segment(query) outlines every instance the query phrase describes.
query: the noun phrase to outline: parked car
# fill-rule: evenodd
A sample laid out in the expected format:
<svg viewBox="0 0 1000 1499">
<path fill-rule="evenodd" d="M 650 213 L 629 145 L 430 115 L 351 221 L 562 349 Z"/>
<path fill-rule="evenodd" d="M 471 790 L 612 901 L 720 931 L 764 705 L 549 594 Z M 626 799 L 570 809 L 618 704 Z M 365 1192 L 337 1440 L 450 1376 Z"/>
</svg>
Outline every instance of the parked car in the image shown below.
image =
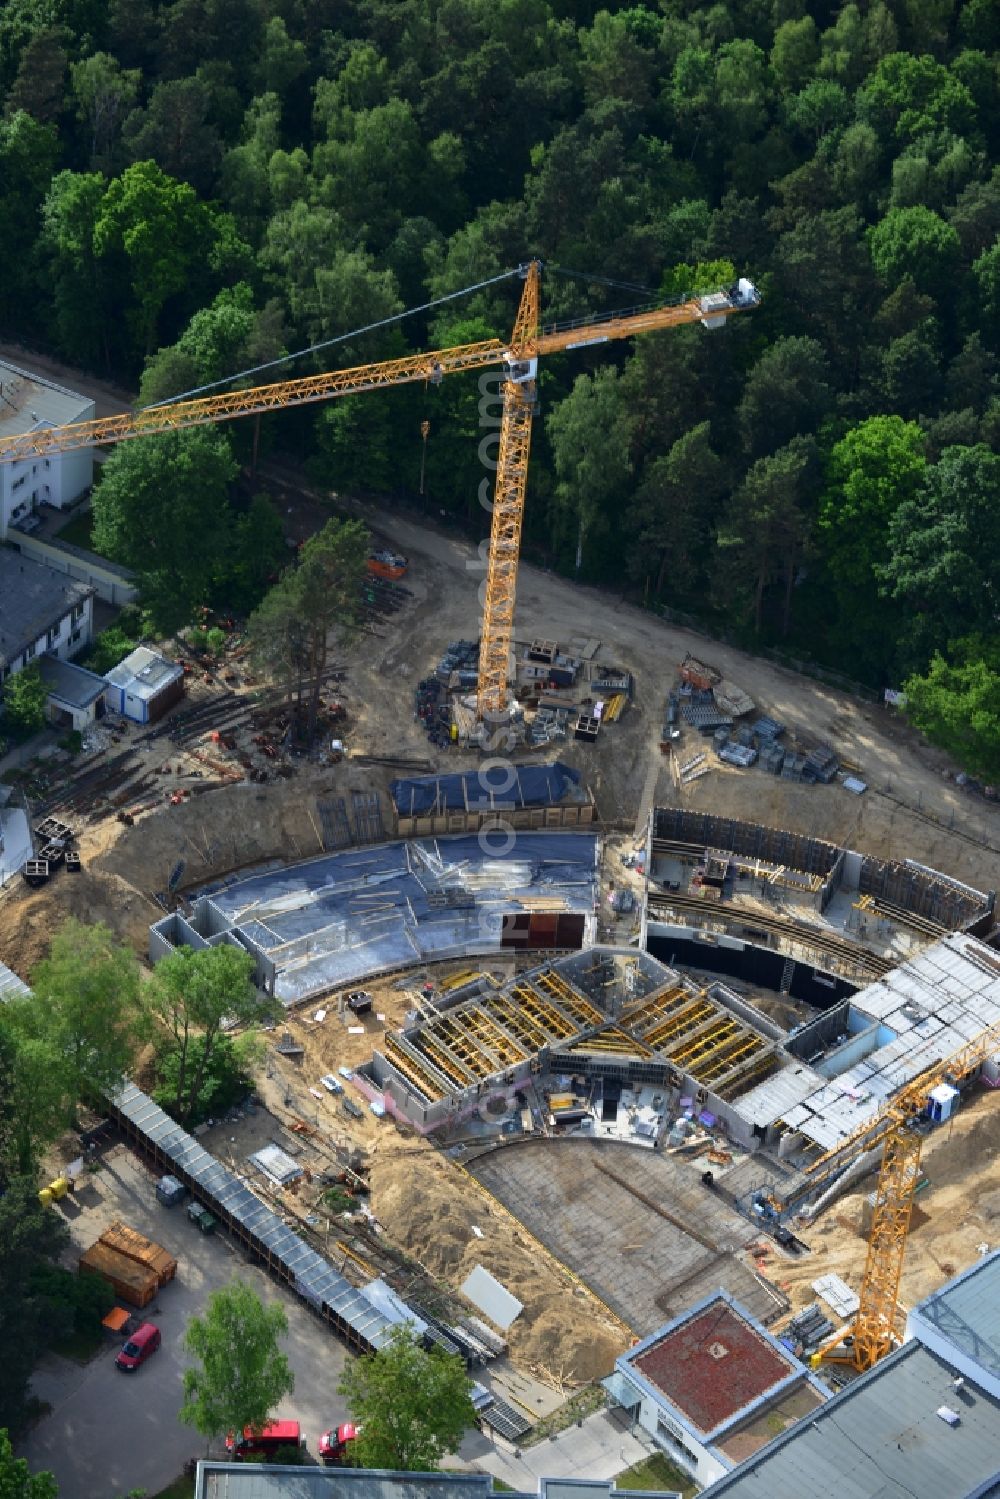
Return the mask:
<svg viewBox="0 0 1000 1499">
<path fill-rule="evenodd" d="M 159 1328 L 150 1321 L 141 1324 L 124 1345 L 114 1360 L 118 1369 L 125 1371 L 133 1371 L 146 1361 L 160 1346 L 161 1336 Z"/>
<path fill-rule="evenodd" d="M 336 1095 L 343 1092 L 343 1086 L 334 1074 L 326 1074 L 320 1078 L 321 1084 L 331 1093 Z"/>
<path fill-rule="evenodd" d="M 226 1435 L 226 1448 L 237 1462 L 249 1454 L 257 1453 L 272 1454 L 279 1448 L 302 1445 L 300 1424 L 293 1420 L 277 1420 L 268 1424 L 259 1432 L 255 1432 L 247 1426 L 238 1440 L 234 1439 L 232 1431 Z"/>
<path fill-rule="evenodd" d="M 349 1446 L 359 1434 L 362 1428 L 351 1423 L 345 1423 L 321 1433 L 318 1444 L 318 1456 L 323 1464 L 329 1466 L 349 1466 Z"/>
</svg>

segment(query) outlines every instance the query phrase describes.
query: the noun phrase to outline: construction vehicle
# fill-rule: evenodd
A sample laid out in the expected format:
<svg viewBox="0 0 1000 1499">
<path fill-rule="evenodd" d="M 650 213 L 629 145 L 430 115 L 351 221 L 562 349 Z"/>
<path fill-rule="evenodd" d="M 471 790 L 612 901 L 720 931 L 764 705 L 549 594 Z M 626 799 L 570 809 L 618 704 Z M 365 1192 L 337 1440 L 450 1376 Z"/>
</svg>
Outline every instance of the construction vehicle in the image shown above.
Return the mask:
<svg viewBox="0 0 1000 1499">
<path fill-rule="evenodd" d="M 540 326 L 540 261 L 532 260 L 515 271 L 525 282 L 510 341 L 493 339 L 260 386 L 181 400 L 59 427 L 39 427 L 29 432 L 0 439 L 0 462 L 14 462 L 323 401 L 339 396 L 421 381 L 437 384 L 447 374 L 501 366 L 506 374 L 502 386 L 503 404 L 480 645 L 476 718 L 499 726 L 508 711 L 510 662 L 518 564 L 539 357 L 698 322 L 711 329 L 723 326 L 730 315 L 758 306 L 759 296 L 752 282 L 744 278 L 710 295 L 691 296 L 657 306 L 546 327 Z"/>
<path fill-rule="evenodd" d="M 842 1329 L 813 1356 L 816 1365 L 825 1361 L 848 1363 L 861 1373 L 871 1368 L 895 1345 L 897 1301 L 924 1138 L 942 1116 L 942 1096 L 954 1097 L 976 1077 L 985 1060 L 1000 1050 L 1000 1023 L 996 1023 L 949 1056 L 930 1065 L 845 1140 L 807 1166 L 783 1201 L 771 1204 L 779 1217 L 828 1189 L 881 1148 L 881 1155 L 865 1268 L 853 1325 Z"/>
</svg>

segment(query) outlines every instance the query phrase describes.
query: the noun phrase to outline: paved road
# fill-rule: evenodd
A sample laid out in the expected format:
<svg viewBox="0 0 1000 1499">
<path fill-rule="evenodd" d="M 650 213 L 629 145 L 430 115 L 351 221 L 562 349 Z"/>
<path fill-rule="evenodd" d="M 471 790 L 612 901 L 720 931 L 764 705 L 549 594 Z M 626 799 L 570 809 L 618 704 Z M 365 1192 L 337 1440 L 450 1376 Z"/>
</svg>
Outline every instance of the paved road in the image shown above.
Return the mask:
<svg viewBox="0 0 1000 1499">
<path fill-rule="evenodd" d="M 143 1314 L 162 1328 L 163 1346 L 142 1369 L 125 1375 L 113 1365 L 118 1345 L 110 1345 L 84 1367 L 55 1356 L 44 1356 L 33 1378 L 32 1391 L 53 1408 L 17 1447 L 32 1469 L 48 1469 L 56 1475 L 61 1499 L 112 1499 L 138 1487 L 154 1495 L 178 1477 L 187 1458 L 205 1455 L 205 1441 L 178 1420 L 186 1358 L 181 1341 L 190 1317 L 203 1311 L 209 1292 L 236 1277 L 252 1285 L 265 1300 L 280 1300 L 288 1316 L 289 1332 L 284 1346 L 295 1376 L 295 1391 L 283 1401 L 278 1414 L 300 1420 L 309 1451 L 315 1456 L 319 1432 L 345 1418 L 347 1408 L 335 1389 L 348 1354 L 342 1345 L 297 1299 L 250 1264 L 221 1237 L 203 1237 L 188 1222 L 182 1209 L 166 1210 L 155 1201 L 154 1179 L 130 1152 L 121 1147 L 96 1177 L 94 1193 L 84 1192 L 69 1225 L 77 1251 L 91 1243 L 115 1216 L 164 1244 L 179 1260 L 178 1276 Z"/>
<path fill-rule="evenodd" d="M 609 1411 L 601 1411 L 584 1419 L 581 1423 L 518 1453 L 499 1441 L 487 1452 L 478 1454 L 475 1465 L 523 1492 L 536 1490 L 538 1478 L 583 1478 L 591 1480 L 609 1480 L 658 1450 L 644 1433 L 632 1431 Z"/>
</svg>

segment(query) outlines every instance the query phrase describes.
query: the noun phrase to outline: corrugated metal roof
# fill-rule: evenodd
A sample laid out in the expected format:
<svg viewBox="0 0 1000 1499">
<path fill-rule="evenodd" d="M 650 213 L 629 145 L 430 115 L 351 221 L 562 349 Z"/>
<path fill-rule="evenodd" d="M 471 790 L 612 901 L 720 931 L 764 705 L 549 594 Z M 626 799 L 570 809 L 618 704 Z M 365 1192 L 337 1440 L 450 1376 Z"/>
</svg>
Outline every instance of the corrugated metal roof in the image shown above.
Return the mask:
<svg viewBox="0 0 1000 1499">
<path fill-rule="evenodd" d="M 985 965 L 981 954 L 990 952 L 973 938 L 961 933 L 946 937 L 873 984 L 858 992 L 850 1002 L 852 1009 L 885 1026 L 893 1035 L 864 1059 L 797 1100 L 782 1116 L 788 1128 L 798 1130 L 823 1150 L 834 1147 L 879 1110 L 880 1106 L 922 1071 L 955 1051 L 1000 1020 L 1000 970 Z M 744 1119 L 768 1088 L 781 1089 L 784 1069 L 734 1105 Z"/>
<path fill-rule="evenodd" d="M 995 1378 L 1000 1376 L 1000 1250 L 977 1262 L 968 1270 L 912 1309 L 911 1316 L 918 1334 L 920 1320 L 929 1325 L 953 1345 L 957 1352 L 972 1360 Z"/>
<path fill-rule="evenodd" d="M 966 1499 L 1000 1476 L 1000 1403 L 968 1380 L 960 1395 L 952 1389 L 953 1369 L 914 1340 L 908 1344 L 704 1492 L 705 1499 L 865 1499 Z M 959 1412 L 959 1424 L 951 1427 L 936 1412 L 945 1405 Z"/>
<path fill-rule="evenodd" d="M 393 1325 L 363 1297 L 361 1293 L 268 1208 L 239 1179 L 195 1141 L 143 1092 L 128 1082 L 111 1094 L 115 1106 L 180 1169 L 196 1182 L 200 1194 L 222 1207 L 284 1264 L 298 1292 L 315 1307 L 328 1306 L 374 1349 L 384 1346 L 390 1339 Z"/>
</svg>

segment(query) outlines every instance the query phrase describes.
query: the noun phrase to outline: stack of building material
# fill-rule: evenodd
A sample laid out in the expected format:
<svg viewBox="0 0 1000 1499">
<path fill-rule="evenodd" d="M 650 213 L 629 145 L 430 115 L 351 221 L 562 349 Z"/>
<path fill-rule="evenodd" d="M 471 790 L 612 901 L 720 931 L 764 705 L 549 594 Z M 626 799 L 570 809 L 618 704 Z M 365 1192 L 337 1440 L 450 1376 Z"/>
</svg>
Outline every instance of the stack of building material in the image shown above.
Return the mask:
<svg viewBox="0 0 1000 1499">
<path fill-rule="evenodd" d="M 721 679 L 721 674 L 713 668 L 699 661 L 691 655 L 687 655 L 681 665 L 680 670 L 681 681 L 700 691 L 710 691 Z"/>
<path fill-rule="evenodd" d="M 754 721 L 751 727 L 753 732 L 759 741 L 769 740 L 773 741 L 778 739 L 785 731 L 785 725 L 774 719 L 765 715 Z"/>
<path fill-rule="evenodd" d="M 835 778 L 839 767 L 839 761 L 833 750 L 827 744 L 818 744 L 807 756 L 802 771 L 802 779 L 807 781 L 829 783 Z"/>
<path fill-rule="evenodd" d="M 772 740 L 761 740 L 760 759 L 761 766 L 764 770 L 774 775 L 781 775 L 785 759 L 785 751 L 781 746 Z"/>
<path fill-rule="evenodd" d="M 704 703 L 682 702 L 680 709 L 681 715 L 689 725 L 704 733 L 709 733 L 719 727 L 730 727 L 733 721 L 732 717 L 719 711 L 712 703 Z"/>
<path fill-rule="evenodd" d="M 800 781 L 805 763 L 805 755 L 786 752 L 784 758 L 781 773 L 783 778 Z"/>
<path fill-rule="evenodd" d="M 752 698 L 736 684 L 724 678 L 713 686 L 712 691 L 715 704 L 722 712 L 730 714 L 734 719 L 753 712 L 756 706 Z"/>
<path fill-rule="evenodd" d="M 159 1288 L 159 1279 L 156 1271 L 139 1263 L 99 1240 L 80 1256 L 80 1272 L 99 1275 L 109 1282 L 117 1297 L 139 1308 L 147 1306 L 155 1297 Z"/>
<path fill-rule="evenodd" d="M 166 1249 L 150 1240 L 135 1230 L 116 1220 L 102 1233 L 99 1242 L 150 1270 L 156 1273 L 159 1287 L 166 1286 L 176 1275 L 177 1261 Z"/>
<path fill-rule="evenodd" d="M 832 1335 L 834 1328 L 830 1320 L 823 1315 L 816 1303 L 812 1304 L 792 1319 L 788 1328 L 788 1336 L 798 1357 L 805 1357 L 817 1349 Z"/>
<path fill-rule="evenodd" d="M 719 758 L 725 762 L 741 768 L 748 768 L 754 764 L 757 758 L 757 750 L 744 745 L 733 743 L 729 743 L 721 748 L 718 752 Z"/>
</svg>

